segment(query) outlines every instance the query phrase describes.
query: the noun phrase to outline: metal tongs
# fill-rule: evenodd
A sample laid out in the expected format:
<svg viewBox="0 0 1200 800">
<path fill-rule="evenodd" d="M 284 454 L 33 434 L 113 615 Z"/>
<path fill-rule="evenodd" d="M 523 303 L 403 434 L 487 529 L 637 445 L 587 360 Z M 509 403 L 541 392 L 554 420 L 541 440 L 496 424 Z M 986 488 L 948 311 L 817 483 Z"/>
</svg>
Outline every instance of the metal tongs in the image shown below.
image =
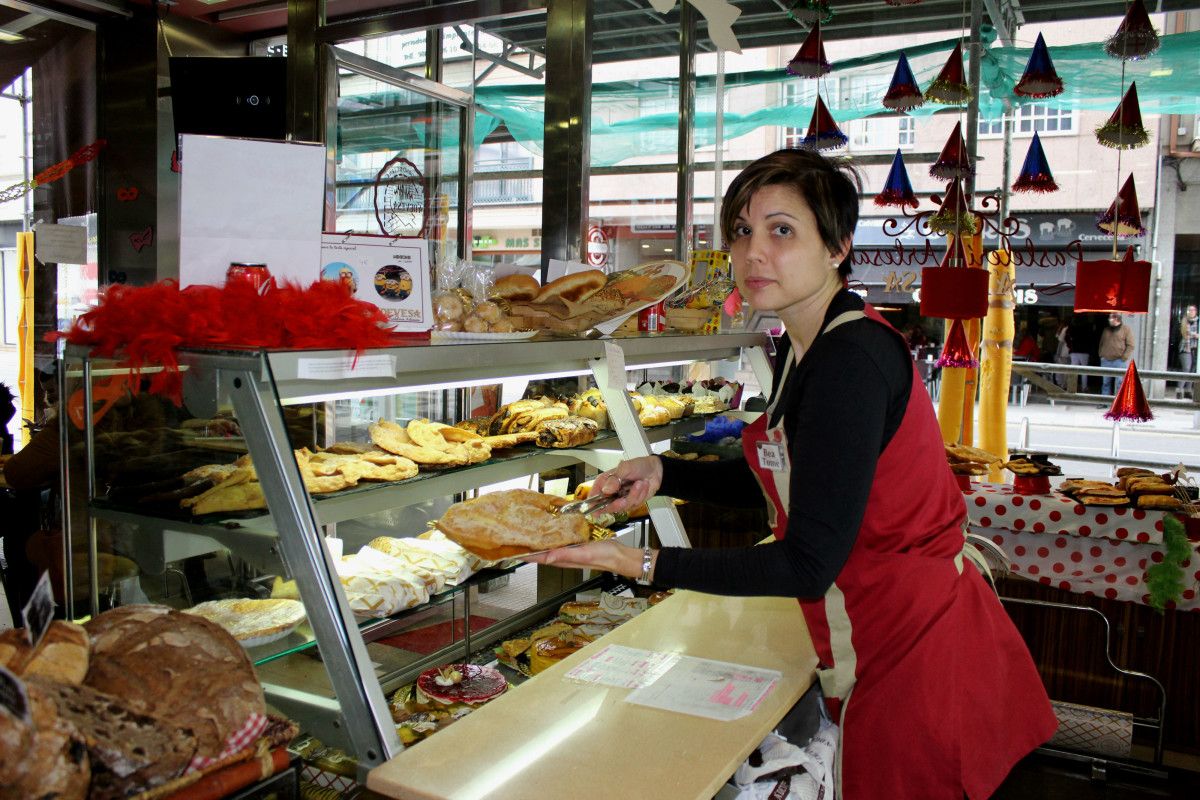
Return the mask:
<svg viewBox="0 0 1200 800">
<path fill-rule="evenodd" d="M 587 515 L 599 511 L 618 499 L 625 497 L 628 492 L 629 484 L 624 482 L 615 494 L 603 495 L 593 495 L 583 499 L 569 502 L 559 508 L 557 514 L 577 513 Z"/>
</svg>

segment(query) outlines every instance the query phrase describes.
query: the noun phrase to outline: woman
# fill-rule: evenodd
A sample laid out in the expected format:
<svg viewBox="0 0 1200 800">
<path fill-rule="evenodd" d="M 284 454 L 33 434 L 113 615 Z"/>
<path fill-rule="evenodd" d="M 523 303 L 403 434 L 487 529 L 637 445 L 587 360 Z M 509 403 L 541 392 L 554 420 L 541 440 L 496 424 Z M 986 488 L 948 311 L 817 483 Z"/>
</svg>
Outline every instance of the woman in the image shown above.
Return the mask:
<svg viewBox="0 0 1200 800">
<path fill-rule="evenodd" d="M 543 563 L 604 569 L 632 577 L 653 578 L 656 584 L 729 595 L 797 596 L 822 666 L 818 674 L 827 703 L 841 726 L 841 796 L 847 800 L 987 798 L 1017 761 L 1052 734 L 1057 723 L 1024 643 L 979 572 L 963 558 L 965 503 L 948 468 L 931 402 L 901 336 L 845 286 L 858 210 L 858 186 L 815 152 L 784 150 L 753 163 L 733 181 L 724 199 L 722 227 L 731 251 L 737 287 L 756 310 L 776 312 L 785 325 L 769 410 L 743 433 L 745 461 L 706 464 L 638 457 L 596 478 L 593 491 L 610 494 L 627 485 L 628 494 L 609 509 L 630 508 L 659 491 L 674 497 L 724 497 L 734 505 L 765 494 L 776 541 L 755 547 L 714 550 L 671 548 L 644 551 L 609 541 L 554 551 L 531 559 Z"/>
</svg>

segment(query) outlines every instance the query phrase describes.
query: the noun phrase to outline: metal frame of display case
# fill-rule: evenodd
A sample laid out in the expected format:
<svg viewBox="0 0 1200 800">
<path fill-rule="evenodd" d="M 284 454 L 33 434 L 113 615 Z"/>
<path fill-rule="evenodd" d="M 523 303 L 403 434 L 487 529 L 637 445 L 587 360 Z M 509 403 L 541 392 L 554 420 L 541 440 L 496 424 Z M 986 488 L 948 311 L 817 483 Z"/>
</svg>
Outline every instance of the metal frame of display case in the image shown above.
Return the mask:
<svg viewBox="0 0 1200 800">
<path fill-rule="evenodd" d="M 351 610 L 321 529 L 323 525 L 581 461 L 602 470 L 623 458 L 651 454 L 650 438 L 639 423 L 626 388 L 626 370 L 739 357 L 744 351 L 762 386 L 770 386 L 771 376 L 762 334 L 734 333 L 708 336 L 664 336 L 598 340 L 418 345 L 369 350 L 357 355 L 341 351 L 184 351 L 179 354 L 187 403 L 193 414 L 212 414 L 226 396 L 231 401 L 267 500 L 268 515 L 231 526 L 156 520 L 91 502 L 95 495 L 93 453 L 88 448 L 89 560 L 95 585 L 96 518 L 152 523 L 163 529 L 207 536 L 265 566 L 275 556 L 295 580 L 336 698 L 331 699 L 283 686 L 265 686 L 271 704 L 302 721 L 317 737 L 347 744 L 366 771 L 402 751 L 380 681 L 376 678 L 363 634 Z M 348 492 L 315 502 L 306 490 L 285 427 L 282 406 L 355 396 L 435 390 L 522 377 L 547 377 L 590 374 L 605 400 L 615 435 L 588 448 L 543 451 L 398 483 Z M 650 514 L 661 543 L 688 546 L 680 517 L 670 500 L 651 499 Z M 90 409 L 92 367 L 82 349 L 69 347 L 68 356 L 83 359 L 84 399 Z M 550 598 L 521 613 L 529 614 L 559 599 Z M 601 449 L 611 442 L 620 450 Z"/>
</svg>

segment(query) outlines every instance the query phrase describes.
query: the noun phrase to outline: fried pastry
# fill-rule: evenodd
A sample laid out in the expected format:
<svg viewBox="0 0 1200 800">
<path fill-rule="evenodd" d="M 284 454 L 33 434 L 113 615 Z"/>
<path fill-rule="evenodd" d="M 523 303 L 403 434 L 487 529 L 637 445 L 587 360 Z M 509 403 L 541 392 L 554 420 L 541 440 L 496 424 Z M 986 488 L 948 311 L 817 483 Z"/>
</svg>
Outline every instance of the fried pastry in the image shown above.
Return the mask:
<svg viewBox="0 0 1200 800">
<path fill-rule="evenodd" d="M 442 516 L 437 527 L 450 539 L 482 558 L 493 560 L 584 542 L 588 539 L 591 526 L 582 514 L 555 514 L 566 500 L 523 489 L 518 489 L 491 493 L 452 505 Z"/>
<path fill-rule="evenodd" d="M 1138 508 L 1143 508 L 1173 510 L 1181 508 L 1184 503 L 1178 498 L 1173 495 L 1161 494 L 1143 494 L 1136 497 L 1136 504 Z"/>
<path fill-rule="evenodd" d="M 541 423 L 536 432 L 536 442 L 539 447 L 548 448 L 562 448 L 577 447 L 595 440 L 598 429 L 598 425 L 595 421 L 581 417 L 568 417 L 561 419 L 554 419 Z"/>
</svg>

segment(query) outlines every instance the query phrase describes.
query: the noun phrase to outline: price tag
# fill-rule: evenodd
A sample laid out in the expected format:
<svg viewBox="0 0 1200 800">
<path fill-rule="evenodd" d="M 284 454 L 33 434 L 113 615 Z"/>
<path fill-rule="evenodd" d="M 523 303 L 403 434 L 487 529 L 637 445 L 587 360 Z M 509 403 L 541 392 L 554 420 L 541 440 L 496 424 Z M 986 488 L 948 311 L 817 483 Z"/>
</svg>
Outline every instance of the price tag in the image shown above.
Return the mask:
<svg viewBox="0 0 1200 800">
<path fill-rule="evenodd" d="M 786 453 L 782 444 L 764 441 L 760 441 L 756 446 L 759 464 L 761 468 L 776 472 L 783 471 L 786 466 Z"/>
<path fill-rule="evenodd" d="M 626 384 L 626 368 L 623 350 L 615 343 L 611 341 L 604 341 L 603 345 L 607 366 L 607 376 L 610 387 L 617 389 L 623 389 Z"/>
<path fill-rule="evenodd" d="M 4 668 L 0 666 L 0 706 L 27 725 L 32 723 L 30 713 L 28 697 L 23 683 L 13 674 Z"/>
<path fill-rule="evenodd" d="M 22 610 L 26 637 L 35 650 L 53 621 L 53 611 L 55 604 L 48 571 L 44 571 L 34 589 L 29 600 Z"/>
</svg>

